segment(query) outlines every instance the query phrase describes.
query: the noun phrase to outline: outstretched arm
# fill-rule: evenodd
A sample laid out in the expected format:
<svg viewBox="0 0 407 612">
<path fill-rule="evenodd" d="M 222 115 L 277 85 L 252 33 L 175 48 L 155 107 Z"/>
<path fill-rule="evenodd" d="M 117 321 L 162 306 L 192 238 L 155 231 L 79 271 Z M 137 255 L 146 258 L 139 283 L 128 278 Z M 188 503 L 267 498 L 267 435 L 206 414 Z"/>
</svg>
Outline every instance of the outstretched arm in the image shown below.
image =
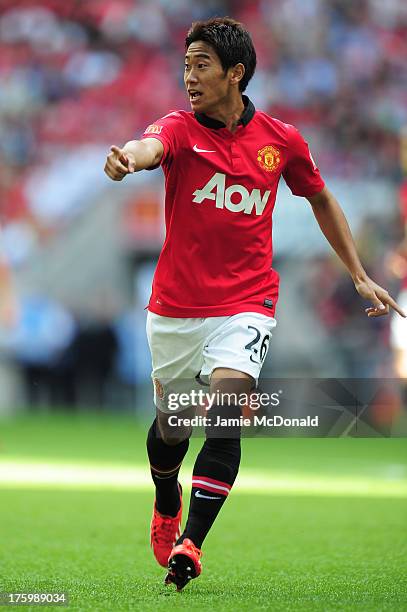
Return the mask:
<svg viewBox="0 0 407 612">
<path fill-rule="evenodd" d="M 127 142 L 121 149 L 113 144 L 107 157 L 104 169 L 105 173 L 113 180 L 120 181 L 128 174 L 132 173 L 158 165 L 162 158 L 164 150 L 163 144 L 157 138 L 147 138 L 140 141 L 135 140 Z"/>
<path fill-rule="evenodd" d="M 350 229 L 344 214 L 338 202 L 325 186 L 321 192 L 308 198 L 317 221 L 323 233 L 348 270 L 353 280 L 356 289 L 360 296 L 372 303 L 372 307 L 368 307 L 365 311 L 370 318 L 388 314 L 390 306 L 403 317 L 407 317 L 405 313 L 387 291 L 369 278 L 360 261 Z"/>
</svg>

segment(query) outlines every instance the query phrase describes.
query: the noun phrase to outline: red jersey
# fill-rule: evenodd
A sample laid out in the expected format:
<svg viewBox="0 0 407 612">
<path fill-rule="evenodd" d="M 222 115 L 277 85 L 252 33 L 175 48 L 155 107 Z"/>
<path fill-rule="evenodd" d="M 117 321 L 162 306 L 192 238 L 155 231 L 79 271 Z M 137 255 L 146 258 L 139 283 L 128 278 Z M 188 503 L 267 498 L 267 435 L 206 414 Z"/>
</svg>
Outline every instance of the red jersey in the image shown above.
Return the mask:
<svg viewBox="0 0 407 612">
<path fill-rule="evenodd" d="M 161 162 L 165 177 L 165 210 L 166 236 L 155 273 L 149 310 L 160 315 L 171 317 L 202 317 L 223 316 L 252 311 L 273 316 L 278 296 L 279 276 L 272 266 L 272 217 L 279 179 L 282 175 L 294 195 L 309 197 L 323 190 L 324 183 L 309 151 L 308 146 L 296 128 L 256 110 L 248 98 L 244 96 L 245 109 L 235 133 L 231 133 L 221 122 L 197 113 L 182 111 L 171 112 L 148 127 L 142 138 L 157 138 L 163 144 L 164 152 Z"/>
</svg>

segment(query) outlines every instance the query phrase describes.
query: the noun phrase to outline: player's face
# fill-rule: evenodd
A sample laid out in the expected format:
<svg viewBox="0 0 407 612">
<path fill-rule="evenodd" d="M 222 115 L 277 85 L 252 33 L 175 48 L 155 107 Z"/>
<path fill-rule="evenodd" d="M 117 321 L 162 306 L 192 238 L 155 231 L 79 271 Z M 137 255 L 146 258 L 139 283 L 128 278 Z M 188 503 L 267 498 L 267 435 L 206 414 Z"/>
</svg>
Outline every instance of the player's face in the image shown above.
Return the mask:
<svg viewBox="0 0 407 612">
<path fill-rule="evenodd" d="M 201 113 L 205 113 L 217 107 L 228 100 L 231 90 L 229 79 L 229 74 L 224 72 L 219 58 L 211 46 L 201 41 L 198 41 L 191 44 L 188 48 L 185 58 L 184 82 L 186 87 L 192 110 Z"/>
</svg>

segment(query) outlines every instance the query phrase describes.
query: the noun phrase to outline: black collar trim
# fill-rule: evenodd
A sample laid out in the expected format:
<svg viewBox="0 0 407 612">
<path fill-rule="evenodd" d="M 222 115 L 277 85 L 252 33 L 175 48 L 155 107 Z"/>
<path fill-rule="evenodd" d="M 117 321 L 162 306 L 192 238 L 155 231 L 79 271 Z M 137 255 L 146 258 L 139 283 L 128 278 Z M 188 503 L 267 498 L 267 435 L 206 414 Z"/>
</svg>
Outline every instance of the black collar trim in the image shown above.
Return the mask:
<svg viewBox="0 0 407 612">
<path fill-rule="evenodd" d="M 254 105 L 249 98 L 245 94 L 242 97 L 245 108 L 238 123 L 238 125 L 246 126 L 252 119 L 255 113 L 255 109 Z M 209 117 L 204 114 L 195 113 L 195 117 L 199 123 L 208 128 L 215 129 L 225 128 L 226 126 L 223 122 Z"/>
</svg>

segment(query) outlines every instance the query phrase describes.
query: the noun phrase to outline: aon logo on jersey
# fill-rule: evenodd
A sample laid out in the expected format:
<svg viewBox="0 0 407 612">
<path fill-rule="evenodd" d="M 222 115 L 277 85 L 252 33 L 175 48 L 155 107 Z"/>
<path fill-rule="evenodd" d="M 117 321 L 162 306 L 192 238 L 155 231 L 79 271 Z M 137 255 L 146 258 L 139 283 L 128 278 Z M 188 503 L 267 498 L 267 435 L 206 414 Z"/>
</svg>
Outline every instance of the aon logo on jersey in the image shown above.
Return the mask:
<svg viewBox="0 0 407 612">
<path fill-rule="evenodd" d="M 206 200 L 216 200 L 216 208 L 226 208 L 233 212 L 243 212 L 250 215 L 255 209 L 255 215 L 262 215 L 268 201 L 270 195 L 270 191 L 266 191 L 262 196 L 259 189 L 253 189 L 250 193 L 243 185 L 232 185 L 225 189 L 226 175 L 221 173 L 216 173 L 213 176 L 202 189 L 198 189 L 193 193 L 194 197 L 193 202 L 200 203 Z M 240 200 L 235 197 L 233 202 L 231 197 L 235 194 L 239 194 Z"/>
</svg>

